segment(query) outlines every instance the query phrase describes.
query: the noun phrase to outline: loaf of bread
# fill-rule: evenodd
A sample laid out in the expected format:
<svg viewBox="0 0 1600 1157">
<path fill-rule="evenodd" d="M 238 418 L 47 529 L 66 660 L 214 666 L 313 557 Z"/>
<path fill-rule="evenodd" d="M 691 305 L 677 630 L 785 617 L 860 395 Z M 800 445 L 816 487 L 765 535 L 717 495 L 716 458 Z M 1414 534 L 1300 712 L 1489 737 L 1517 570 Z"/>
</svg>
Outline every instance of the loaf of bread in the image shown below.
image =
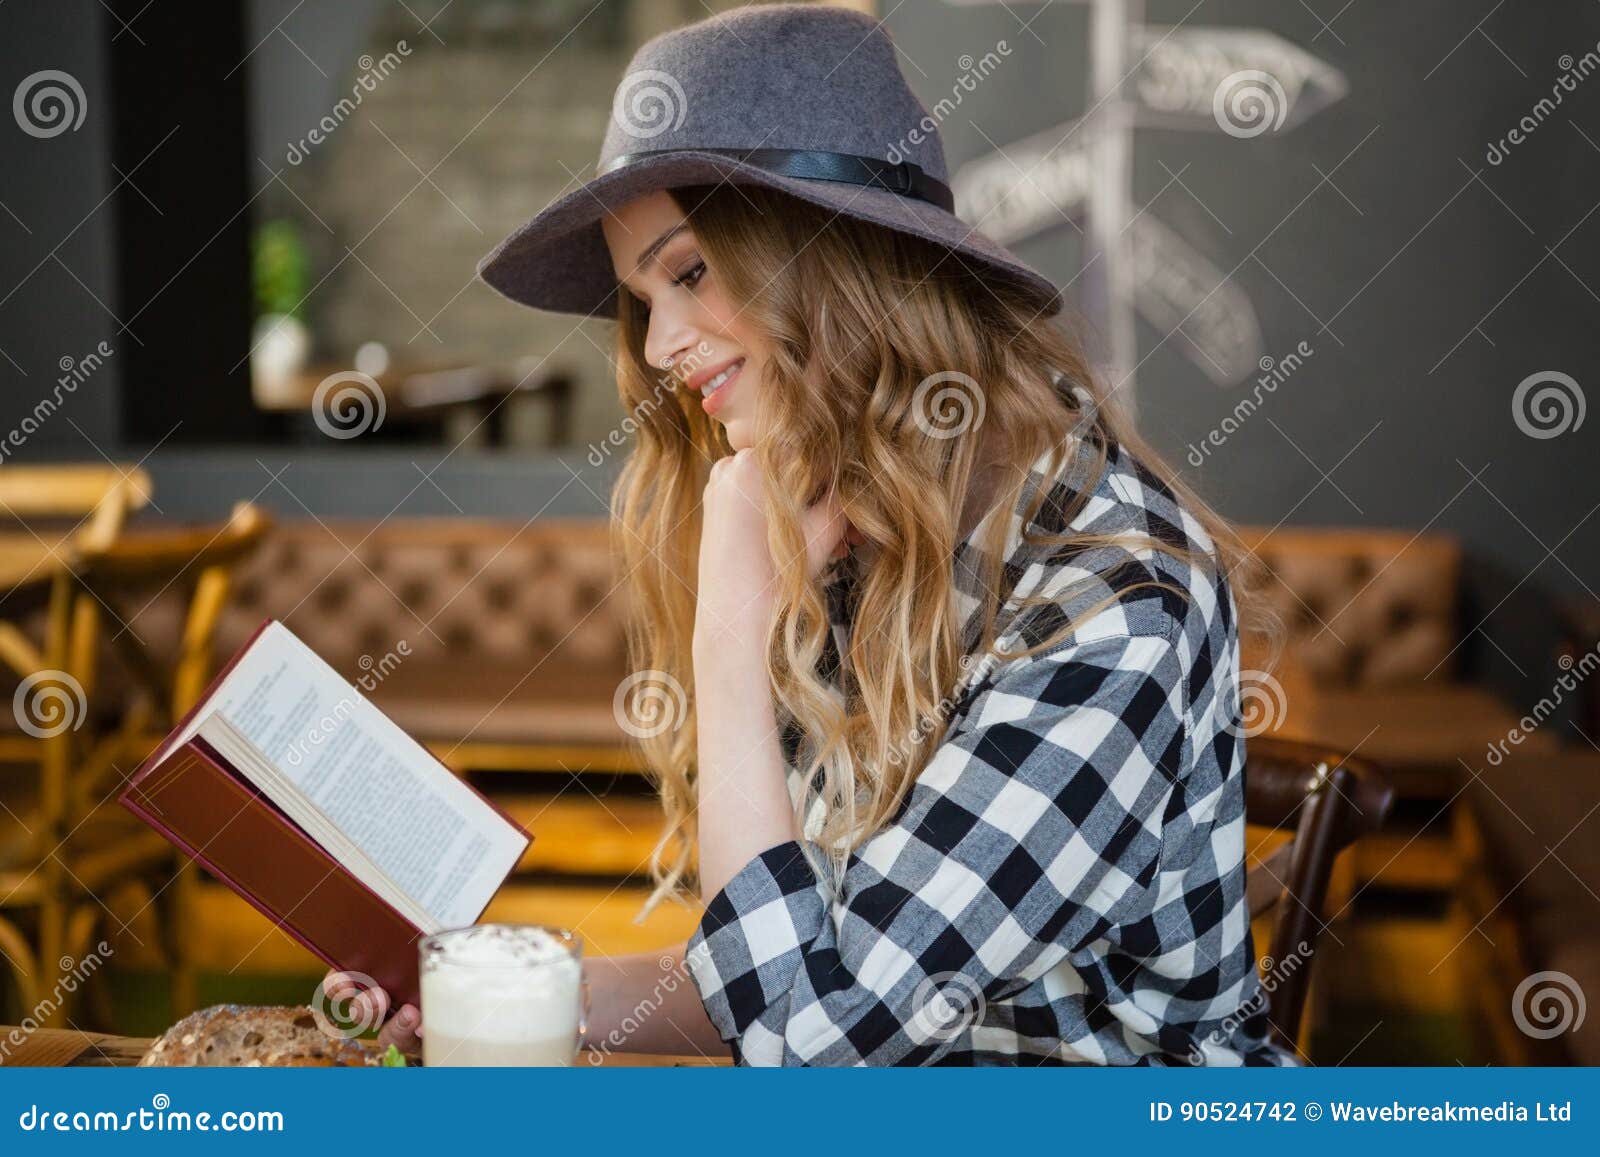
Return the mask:
<svg viewBox="0 0 1600 1157">
<path fill-rule="evenodd" d="M 138 1064 L 151 1066 L 380 1067 L 383 1053 L 377 1046 L 325 1032 L 309 1007 L 267 1007 L 226 1004 L 199 1010 L 175 1024 L 151 1045 Z"/>
</svg>

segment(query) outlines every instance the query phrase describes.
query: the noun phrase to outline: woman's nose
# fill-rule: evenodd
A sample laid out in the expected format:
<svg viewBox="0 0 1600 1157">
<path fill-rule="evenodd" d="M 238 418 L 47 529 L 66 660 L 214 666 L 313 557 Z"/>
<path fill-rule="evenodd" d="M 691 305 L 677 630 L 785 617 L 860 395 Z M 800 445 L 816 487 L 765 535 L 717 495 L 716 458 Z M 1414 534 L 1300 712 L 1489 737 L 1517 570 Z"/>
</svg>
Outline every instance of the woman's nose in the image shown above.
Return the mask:
<svg viewBox="0 0 1600 1157">
<path fill-rule="evenodd" d="M 652 365 L 661 370 L 677 372 L 684 363 L 684 358 L 694 347 L 694 335 L 687 326 L 664 324 L 658 334 L 653 318 L 651 330 L 647 336 L 645 353 Z"/>
</svg>

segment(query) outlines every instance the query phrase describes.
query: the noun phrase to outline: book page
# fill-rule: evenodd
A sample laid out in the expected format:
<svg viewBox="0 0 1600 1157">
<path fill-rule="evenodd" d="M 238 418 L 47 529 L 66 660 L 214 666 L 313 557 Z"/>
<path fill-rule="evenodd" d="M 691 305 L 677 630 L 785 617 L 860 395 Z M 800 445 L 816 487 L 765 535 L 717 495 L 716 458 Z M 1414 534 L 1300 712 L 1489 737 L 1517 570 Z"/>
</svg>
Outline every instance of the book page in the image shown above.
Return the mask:
<svg viewBox="0 0 1600 1157">
<path fill-rule="evenodd" d="M 272 622 L 245 653 L 185 734 L 199 730 L 208 713 L 220 715 L 383 874 L 444 928 L 471 924 L 525 850 L 527 838 L 372 704 L 282 624 Z"/>
<path fill-rule="evenodd" d="M 236 771 L 256 785 L 295 825 L 360 881 L 425 934 L 432 934 L 444 927 L 434 915 L 417 903 L 291 783 L 222 715 L 207 711 L 198 731 Z"/>
</svg>

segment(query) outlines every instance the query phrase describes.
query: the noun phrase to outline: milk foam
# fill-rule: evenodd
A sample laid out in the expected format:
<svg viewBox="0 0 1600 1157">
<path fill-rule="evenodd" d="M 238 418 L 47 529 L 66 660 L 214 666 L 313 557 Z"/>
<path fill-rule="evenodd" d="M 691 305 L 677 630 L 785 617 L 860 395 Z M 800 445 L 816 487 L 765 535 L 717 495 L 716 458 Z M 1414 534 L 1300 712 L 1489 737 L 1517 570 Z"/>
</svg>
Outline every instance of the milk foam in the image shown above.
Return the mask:
<svg viewBox="0 0 1600 1157">
<path fill-rule="evenodd" d="M 482 926 L 447 938 L 428 950 L 420 978 L 424 1039 L 437 1032 L 440 1036 L 502 1042 L 576 1038 L 581 1010 L 581 965 L 562 941 L 543 928 Z"/>
</svg>

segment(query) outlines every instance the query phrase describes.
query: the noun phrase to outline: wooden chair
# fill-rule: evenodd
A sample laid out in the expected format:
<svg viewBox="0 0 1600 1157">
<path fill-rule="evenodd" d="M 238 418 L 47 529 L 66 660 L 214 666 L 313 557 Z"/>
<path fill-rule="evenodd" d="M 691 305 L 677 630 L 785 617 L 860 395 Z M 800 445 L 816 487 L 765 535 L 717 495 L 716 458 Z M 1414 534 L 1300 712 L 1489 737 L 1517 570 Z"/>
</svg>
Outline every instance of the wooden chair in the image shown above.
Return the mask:
<svg viewBox="0 0 1600 1157">
<path fill-rule="evenodd" d="M 71 581 L 80 551 L 108 547 L 122 531 L 129 515 L 149 503 L 152 483 L 140 467 L 74 465 L 6 466 L 0 470 L 0 661 L 27 685 L 18 689 L 27 705 L 62 714 L 63 727 L 53 714 L 0 737 L 0 766 L 33 768 L 52 819 L 84 718 L 71 716 L 83 700 L 79 686 L 62 678 L 82 653 L 83 624 Z M 28 902 L 35 889 L 58 892 L 63 869 L 48 855 L 21 874 L 4 870 L 19 856 L 42 847 L 50 832 L 31 827 L 23 817 L 12 812 L 0 824 L 0 908 Z M 25 1006 L 31 1009 L 38 998 L 33 948 L 15 924 L 0 917 L 0 957 L 16 975 Z M 63 939 L 57 912 L 41 913 L 40 945 L 46 960 Z M 31 636 L 16 621 L 38 609 L 43 602 L 43 637 Z M 6 776 L 0 776 L 0 805 L 5 803 Z"/>
<path fill-rule="evenodd" d="M 173 864 L 176 854 L 167 842 L 116 807 L 113 796 L 156 739 L 196 702 L 210 675 L 215 631 L 226 597 L 232 568 L 260 542 L 271 522 L 258 508 L 241 503 L 227 522 L 218 526 L 138 532 L 76 548 L 67 576 L 52 595 L 53 662 L 46 670 L 63 701 L 81 717 L 108 715 L 118 722 L 104 728 L 71 726 L 48 729 L 37 794 L 26 817 L 16 817 L 27 835 L 0 859 L 0 909 L 30 907 L 38 913 L 37 954 L 24 950 L 13 962 L 26 1006 L 38 1001 L 57 962 L 81 961 L 103 914 L 109 911 L 124 930 L 166 892 L 168 917 L 180 918 L 192 884 L 192 869 L 182 861 L 170 882 L 153 891 L 140 877 L 143 868 Z M 148 648 L 133 628 L 143 608 L 132 602 L 175 587 L 182 591 L 183 613 L 173 635 Z M 126 691 L 113 706 L 97 701 L 98 661 L 102 648 L 101 625 L 107 614 L 116 619 L 108 641 L 127 675 Z M 193 1004 L 193 972 L 184 969 L 168 919 L 165 938 L 178 995 Z M 3 933 L 9 956 L 20 938 L 12 924 Z M 43 1020 L 57 1022 L 65 1010 L 52 1006 Z M 116 911 L 101 893 L 109 888 L 117 894 Z"/>
<path fill-rule="evenodd" d="M 73 600 L 70 593 L 70 574 L 81 551 L 106 547 L 116 540 L 130 515 L 151 502 L 151 484 L 148 475 L 138 467 L 66 465 L 0 468 L 0 660 L 25 679 L 43 670 L 60 669 L 66 657 L 60 651 L 72 631 Z M 38 762 L 46 748 L 25 735 L 0 738 L 0 761 Z M 14 620 L 30 610 L 43 598 L 49 605 L 41 646 L 19 628 Z"/>
<path fill-rule="evenodd" d="M 1381 827 L 1396 795 L 1387 775 L 1370 761 L 1314 744 L 1264 735 L 1248 739 L 1245 775 L 1247 825 L 1294 833 L 1289 840 L 1247 872 L 1247 900 L 1252 920 L 1278 908 L 1270 946 L 1269 1017 L 1274 1038 L 1289 1048 L 1297 1048 L 1317 943 L 1325 925 L 1323 911 L 1335 862 L 1341 850 Z"/>
</svg>

